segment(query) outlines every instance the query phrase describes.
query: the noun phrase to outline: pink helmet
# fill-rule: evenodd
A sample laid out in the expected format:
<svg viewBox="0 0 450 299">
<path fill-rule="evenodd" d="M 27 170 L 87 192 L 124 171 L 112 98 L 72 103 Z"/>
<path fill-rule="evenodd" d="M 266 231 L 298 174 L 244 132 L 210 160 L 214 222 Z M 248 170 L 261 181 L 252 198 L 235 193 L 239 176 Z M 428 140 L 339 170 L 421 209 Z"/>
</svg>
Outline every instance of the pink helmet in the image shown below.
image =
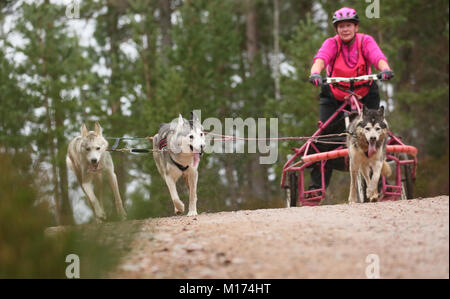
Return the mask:
<svg viewBox="0 0 450 299">
<path fill-rule="evenodd" d="M 349 21 L 354 23 L 357 24 L 359 23 L 359 18 L 357 14 L 355 9 L 346 7 L 343 7 L 335 12 L 332 19 L 332 23 L 335 27 L 336 26 L 338 22 L 345 21 Z"/>
</svg>

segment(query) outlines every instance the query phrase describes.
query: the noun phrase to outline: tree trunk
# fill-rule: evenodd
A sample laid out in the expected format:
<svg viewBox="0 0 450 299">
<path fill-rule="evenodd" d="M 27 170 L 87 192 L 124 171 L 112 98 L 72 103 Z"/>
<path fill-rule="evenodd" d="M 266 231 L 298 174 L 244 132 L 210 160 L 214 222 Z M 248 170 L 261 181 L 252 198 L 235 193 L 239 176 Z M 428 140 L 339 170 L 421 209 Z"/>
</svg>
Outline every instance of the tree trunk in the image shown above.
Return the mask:
<svg viewBox="0 0 450 299">
<path fill-rule="evenodd" d="M 119 61 L 120 42 L 118 25 L 119 17 L 119 11 L 115 6 L 108 4 L 107 18 L 108 34 L 110 41 L 110 49 L 109 54 L 110 58 L 111 78 L 109 89 L 109 102 L 111 106 L 112 115 L 116 115 L 112 118 L 115 120 L 120 120 L 122 116 L 121 104 L 120 100 L 121 94 L 120 66 Z M 119 191 L 121 195 L 123 202 L 125 201 L 126 187 L 126 182 L 127 180 L 126 175 L 127 171 L 125 166 L 127 157 L 126 155 L 117 155 L 114 163 L 118 182 Z M 118 121 L 112 121 L 112 131 L 122 137 L 124 131 L 123 125 Z"/>
<path fill-rule="evenodd" d="M 47 89 L 44 92 L 44 104 L 46 111 L 47 121 L 46 119 L 47 133 L 47 143 L 50 153 L 50 162 L 52 166 L 52 173 L 53 193 L 55 205 L 56 213 L 56 221 L 59 226 L 63 224 L 63 216 L 61 208 L 61 203 L 59 189 L 57 165 L 56 164 L 57 159 L 55 151 L 54 137 L 53 135 L 52 116 L 50 103 Z M 43 57 L 43 62 L 42 66 L 43 70 L 43 74 L 46 74 L 46 68 L 45 57 Z"/>
<path fill-rule="evenodd" d="M 279 2 L 278 0 L 274 0 L 274 28 L 273 32 L 274 36 L 274 81 L 275 93 L 275 97 L 276 101 L 281 99 L 280 90 L 280 84 L 279 67 L 280 63 L 279 56 Z"/>
<path fill-rule="evenodd" d="M 52 173 L 53 193 L 55 205 L 56 215 L 56 224 L 61 225 L 67 224 L 63 221 L 65 220 L 64 214 L 61 208 L 62 206 L 61 198 L 60 193 L 60 183 L 58 180 L 58 165 L 57 148 L 54 141 L 54 136 L 55 132 L 53 128 L 54 111 L 55 103 L 50 104 L 49 89 L 48 85 L 44 85 L 43 90 L 44 106 L 46 110 L 47 144 L 49 149 L 50 155 L 50 162 L 52 166 Z M 44 36 L 40 38 L 40 51 L 42 55 L 40 58 L 42 63 L 41 74 L 42 78 L 48 78 L 47 65 L 47 43 L 48 45 L 47 37 L 47 33 Z M 49 5 L 49 0 L 45 0 L 45 5 Z M 46 30 L 49 28 L 45 28 Z"/>
<path fill-rule="evenodd" d="M 146 34 L 147 44 L 147 48 L 143 49 L 144 50 L 140 51 L 140 56 L 143 63 L 144 72 L 145 90 L 146 97 L 148 101 L 150 101 L 152 97 L 151 75 L 150 69 L 149 54 L 150 50 L 151 51 L 149 48 L 150 42 L 149 38 L 150 38 L 149 34 Z"/>
<path fill-rule="evenodd" d="M 166 50 L 171 48 L 172 44 L 172 41 L 170 33 L 171 25 L 171 15 L 172 13 L 170 5 L 171 4 L 171 0 L 159 0 L 160 22 L 162 38 L 162 54 L 164 58 L 165 59 L 166 59 L 165 52 Z"/>
<path fill-rule="evenodd" d="M 256 55 L 258 51 L 258 44 L 257 27 L 256 12 L 255 5 L 253 0 L 247 0 L 246 19 L 246 40 L 248 59 L 249 63 L 252 64 Z M 253 68 L 251 67 L 250 73 L 253 74 Z"/>
<path fill-rule="evenodd" d="M 249 159 L 247 166 L 248 176 L 248 189 L 247 191 L 251 193 L 251 197 L 260 199 L 266 201 L 268 200 L 268 195 L 265 191 L 267 179 L 267 168 L 259 164 L 259 154 L 252 154 Z M 246 38 L 247 52 L 250 69 L 250 76 L 254 76 L 256 72 L 255 67 L 255 60 L 258 53 L 258 42 L 257 19 L 257 14 L 254 0 L 247 0 L 246 13 Z"/>
<path fill-rule="evenodd" d="M 65 161 L 67 144 L 65 139 L 64 132 L 58 132 L 58 129 L 63 127 L 64 114 L 61 110 L 62 103 L 58 103 L 60 104 L 55 105 L 55 123 L 57 132 L 56 133 L 56 140 L 58 152 L 57 155 L 57 165 L 59 173 L 59 183 L 60 205 L 60 221 L 62 225 L 71 225 L 74 223 L 73 212 L 70 201 L 68 191 L 68 180 L 67 167 Z"/>
<path fill-rule="evenodd" d="M 236 186 L 237 185 L 234 176 L 233 158 L 228 155 L 224 155 L 224 159 L 223 162 L 225 165 L 227 184 L 229 188 L 229 192 L 227 198 L 231 199 L 232 203 L 237 197 Z"/>
</svg>

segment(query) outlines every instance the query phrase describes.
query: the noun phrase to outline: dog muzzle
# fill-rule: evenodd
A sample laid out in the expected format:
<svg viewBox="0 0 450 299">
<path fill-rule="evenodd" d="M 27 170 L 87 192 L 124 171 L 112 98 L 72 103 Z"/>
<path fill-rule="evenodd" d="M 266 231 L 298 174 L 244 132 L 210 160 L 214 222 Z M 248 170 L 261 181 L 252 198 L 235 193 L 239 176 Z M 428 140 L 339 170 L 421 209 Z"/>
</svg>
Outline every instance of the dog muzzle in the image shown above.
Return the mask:
<svg viewBox="0 0 450 299">
<path fill-rule="evenodd" d="M 91 172 L 96 172 L 102 169 L 99 168 L 99 162 L 95 163 L 90 163 L 89 166 L 88 171 Z"/>
</svg>

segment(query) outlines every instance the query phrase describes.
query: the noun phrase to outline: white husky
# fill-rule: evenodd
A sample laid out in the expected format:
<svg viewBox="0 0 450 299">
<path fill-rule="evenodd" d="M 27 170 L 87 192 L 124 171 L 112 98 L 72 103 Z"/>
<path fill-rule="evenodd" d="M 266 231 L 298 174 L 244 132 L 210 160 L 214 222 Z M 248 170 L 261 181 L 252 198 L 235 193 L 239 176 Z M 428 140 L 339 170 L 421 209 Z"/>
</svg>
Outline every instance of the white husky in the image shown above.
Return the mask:
<svg viewBox="0 0 450 299">
<path fill-rule="evenodd" d="M 176 188 L 176 181 L 183 175 L 188 186 L 189 190 L 189 209 L 188 216 L 193 216 L 197 215 L 197 206 L 196 208 L 197 196 L 198 166 L 205 144 L 205 138 L 202 127 L 197 117 L 192 112 L 192 121 L 185 120 L 180 114 L 178 119 L 171 122 L 161 124 L 160 129 L 153 139 L 153 148 L 160 151 L 154 151 L 153 155 L 159 172 L 164 179 L 168 187 L 174 206 L 175 215 L 184 213 L 184 204 L 179 198 Z"/>
<path fill-rule="evenodd" d="M 114 171 L 114 167 L 112 159 L 110 155 L 107 151 L 108 143 L 102 135 L 102 129 L 97 122 L 95 125 L 95 131 L 88 131 L 84 123 L 81 130 L 81 136 L 75 137 L 69 144 L 66 159 L 67 167 L 74 172 L 80 185 L 88 200 L 88 202 L 94 214 L 95 220 L 98 223 L 106 220 L 106 215 L 104 211 L 101 196 L 98 201 L 94 193 L 93 182 L 95 180 L 101 184 L 102 178 L 102 172 L 106 172 L 112 189 L 114 194 L 116 210 L 121 220 L 125 219 L 127 215 L 123 207 L 118 187 L 117 179 Z"/>
</svg>

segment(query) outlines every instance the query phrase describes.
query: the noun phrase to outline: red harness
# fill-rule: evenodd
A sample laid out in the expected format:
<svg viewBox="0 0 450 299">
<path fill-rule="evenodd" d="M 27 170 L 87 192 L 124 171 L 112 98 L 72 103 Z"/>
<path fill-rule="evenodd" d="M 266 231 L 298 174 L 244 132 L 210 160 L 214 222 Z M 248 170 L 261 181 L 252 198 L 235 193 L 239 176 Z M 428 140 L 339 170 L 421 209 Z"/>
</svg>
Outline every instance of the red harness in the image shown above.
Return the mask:
<svg viewBox="0 0 450 299">
<path fill-rule="evenodd" d="M 370 65 L 366 61 L 363 56 L 362 49 L 362 42 L 364 38 L 364 34 L 357 33 L 355 42 L 357 42 L 358 58 L 357 64 L 353 67 L 348 66 L 342 50 L 342 42 L 338 35 L 334 37 L 338 50 L 335 60 L 330 66 L 328 74 L 329 77 L 347 77 L 345 78 L 367 75 L 371 73 Z M 350 90 L 350 83 L 344 82 L 338 83 L 330 84 L 331 91 L 336 99 L 339 100 L 344 101 L 346 96 L 350 94 L 344 90 Z M 365 81 L 354 82 L 354 92 L 363 97 L 368 94 L 372 82 Z"/>
<path fill-rule="evenodd" d="M 161 150 L 167 146 L 167 138 L 165 137 L 166 138 L 162 138 L 159 142 L 159 150 Z"/>
</svg>

